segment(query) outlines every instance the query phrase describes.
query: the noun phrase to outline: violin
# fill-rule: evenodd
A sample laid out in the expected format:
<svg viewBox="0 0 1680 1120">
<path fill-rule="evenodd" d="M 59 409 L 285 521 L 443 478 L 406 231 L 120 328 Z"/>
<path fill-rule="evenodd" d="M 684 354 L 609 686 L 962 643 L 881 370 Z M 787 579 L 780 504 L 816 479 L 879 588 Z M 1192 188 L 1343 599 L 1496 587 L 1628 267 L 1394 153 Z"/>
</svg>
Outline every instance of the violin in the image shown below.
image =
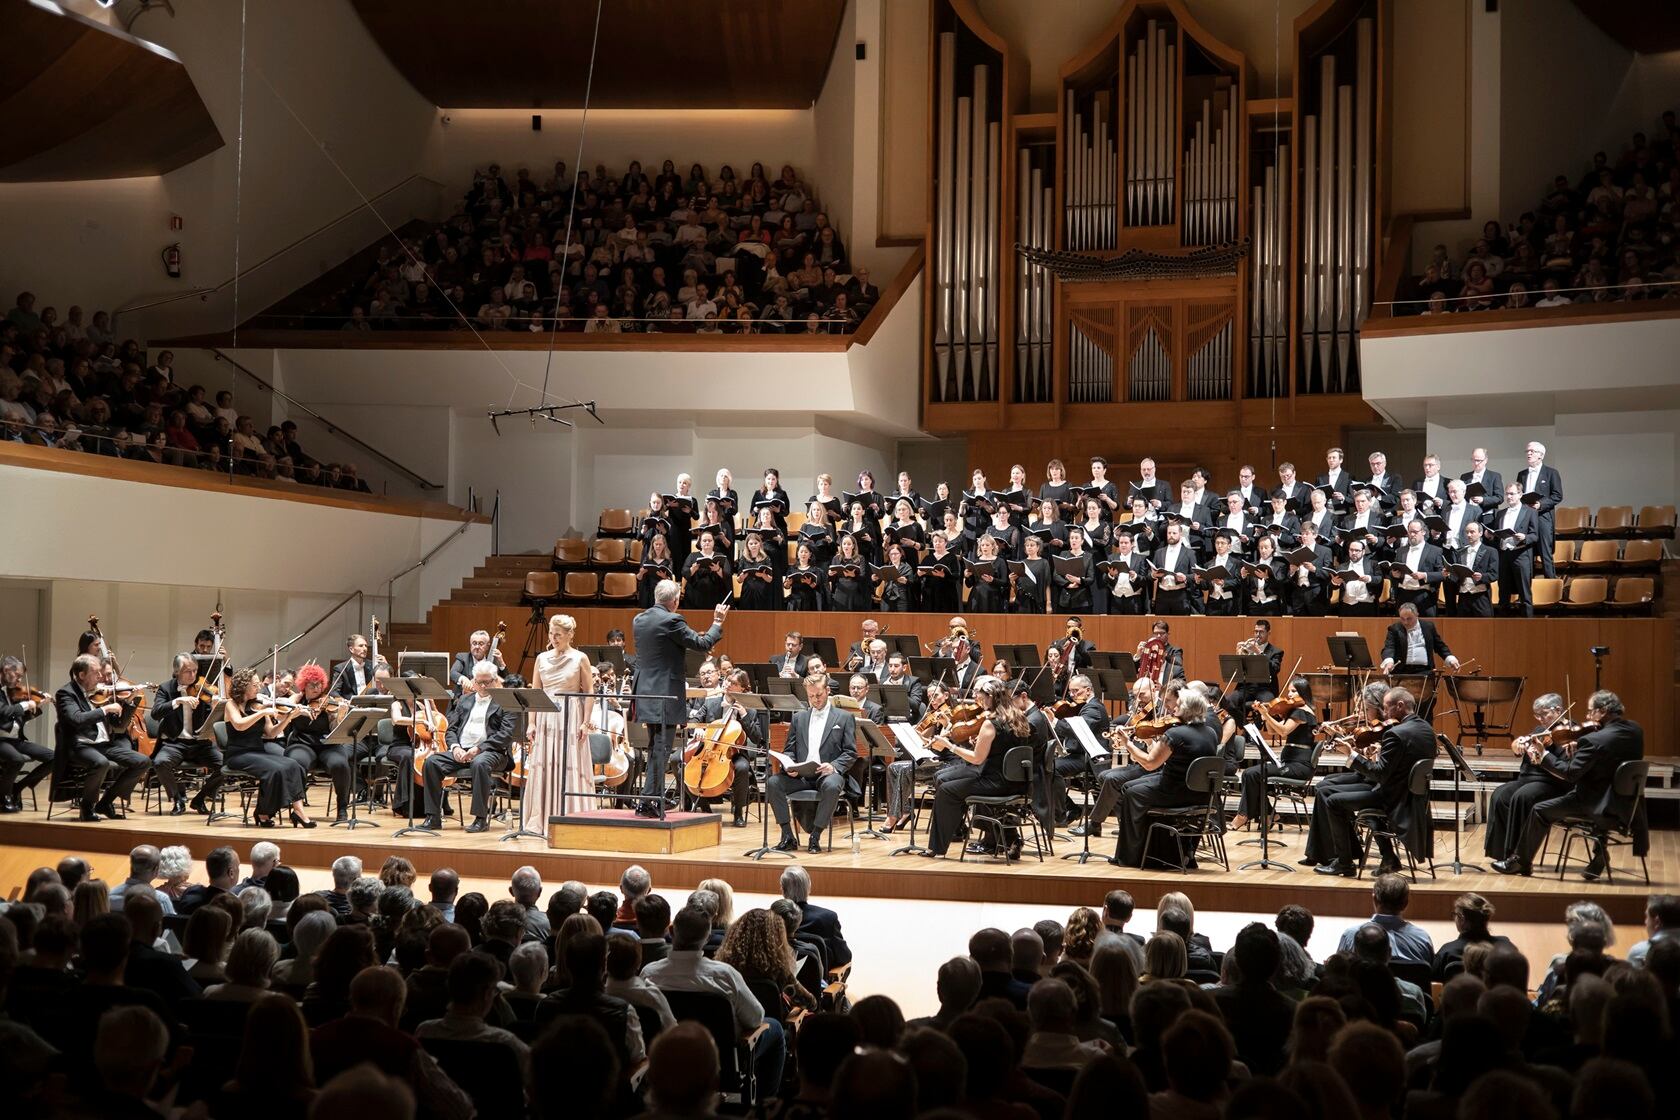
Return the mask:
<svg viewBox="0 0 1680 1120">
<path fill-rule="evenodd" d="M 1045 710 L 1051 718 L 1067 718 L 1077 714 L 1082 706 L 1071 698 L 1065 698 L 1054 703 Z"/>
<path fill-rule="evenodd" d="M 1304 702 L 1293 686 L 1282 695 L 1269 701 L 1251 701 L 1251 708 L 1265 711 L 1272 720 L 1280 722 L 1287 718 L 1293 711 L 1304 706 Z"/>
<path fill-rule="evenodd" d="M 1522 750 L 1532 762 L 1538 762 L 1545 751 L 1554 748 L 1564 748 L 1566 754 L 1572 754 L 1579 739 L 1586 734 L 1599 730 L 1601 725 L 1594 721 L 1581 722 L 1561 721 L 1544 731 L 1518 738 L 1515 742 L 1522 744 Z"/>
<path fill-rule="evenodd" d="M 127 704 L 137 700 L 144 702 L 145 691 L 157 687 L 149 682 L 136 683 L 120 679 L 112 683 L 99 685 L 87 698 L 94 707 L 102 707 L 110 703 Z"/>
<path fill-rule="evenodd" d="M 917 734 L 925 740 L 943 728 L 945 719 L 949 711 L 950 705 L 948 700 L 938 708 L 929 708 L 915 727 Z"/>
<path fill-rule="evenodd" d="M 109 685 L 100 686 L 90 698 L 95 707 L 101 707 L 113 701 L 133 705 L 126 722 L 127 731 L 136 750 L 148 758 L 155 753 L 156 741 L 148 732 L 145 715 L 148 704 L 145 691 L 156 687 L 150 683 L 136 684 L 123 680 L 121 669 L 111 652 L 99 626 L 98 616 L 90 614 L 88 618 L 89 631 L 96 636 L 102 658 L 109 661 L 115 680 Z"/>
<path fill-rule="evenodd" d="M 49 702 L 50 698 L 42 691 L 23 684 L 10 686 L 7 690 L 7 698 L 11 703 L 18 704 L 32 701 L 43 706 Z"/>
</svg>

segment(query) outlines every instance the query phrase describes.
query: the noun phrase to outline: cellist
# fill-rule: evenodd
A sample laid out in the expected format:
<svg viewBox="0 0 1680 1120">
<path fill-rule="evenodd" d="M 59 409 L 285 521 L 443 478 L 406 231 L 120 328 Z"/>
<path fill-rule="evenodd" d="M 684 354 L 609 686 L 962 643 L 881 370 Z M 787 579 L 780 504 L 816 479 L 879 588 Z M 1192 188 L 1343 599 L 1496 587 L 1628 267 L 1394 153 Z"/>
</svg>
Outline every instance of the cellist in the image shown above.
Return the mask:
<svg viewBox="0 0 1680 1120">
<path fill-rule="evenodd" d="M 749 710 L 732 696 L 751 691 L 750 676 L 745 670 L 734 669 L 724 678 L 722 693 L 707 698 L 700 705 L 699 717 L 706 722 L 691 741 L 684 755 L 685 763 L 705 746 L 707 736 L 720 734 L 728 727 L 739 727 L 747 744 L 761 751 L 769 745 L 768 711 Z M 733 750 L 731 760 L 734 772 L 730 788 L 733 827 L 741 828 L 746 826 L 746 807 L 752 781 L 752 752 Z M 711 811 L 713 798 L 702 798 L 697 805 L 702 813 Z"/>
</svg>

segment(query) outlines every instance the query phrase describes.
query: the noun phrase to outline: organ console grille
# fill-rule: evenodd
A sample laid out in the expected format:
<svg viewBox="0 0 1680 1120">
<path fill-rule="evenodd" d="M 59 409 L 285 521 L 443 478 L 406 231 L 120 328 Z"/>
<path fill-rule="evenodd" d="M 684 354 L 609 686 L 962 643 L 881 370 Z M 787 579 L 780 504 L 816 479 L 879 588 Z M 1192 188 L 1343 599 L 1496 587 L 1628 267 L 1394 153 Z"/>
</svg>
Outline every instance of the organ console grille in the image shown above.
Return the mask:
<svg viewBox="0 0 1680 1120">
<path fill-rule="evenodd" d="M 1213 37 L 1195 18 L 1196 0 L 1125 0 L 1106 28 L 1060 68 L 1052 97 L 1031 104 L 1025 66 L 1008 41 L 987 26 L 974 0 L 932 0 L 929 148 L 931 169 L 924 421 L 931 430 L 984 430 L 990 425 L 1056 430 L 1072 405 L 1214 402 L 1359 392 L 1358 334 L 1370 304 L 1381 216 L 1381 5 L 1395 0 L 1317 0 L 1292 26 L 1294 67 L 1258 101 L 1246 57 Z M 1123 426 L 1127 414 L 1091 412 Z"/>
</svg>

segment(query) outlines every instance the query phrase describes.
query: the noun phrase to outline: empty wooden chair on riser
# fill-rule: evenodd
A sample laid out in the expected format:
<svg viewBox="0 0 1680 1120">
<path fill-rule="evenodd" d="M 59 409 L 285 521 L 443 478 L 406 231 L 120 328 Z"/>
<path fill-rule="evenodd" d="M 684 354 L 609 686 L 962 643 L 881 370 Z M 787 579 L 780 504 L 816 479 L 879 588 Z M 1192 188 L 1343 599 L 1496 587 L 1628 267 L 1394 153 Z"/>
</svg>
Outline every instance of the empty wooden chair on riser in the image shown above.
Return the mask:
<svg viewBox="0 0 1680 1120">
<path fill-rule="evenodd" d="M 1554 510 L 1554 530 L 1557 537 L 1577 537 L 1589 535 L 1591 524 L 1590 513 L 1587 506 L 1560 507 Z"/>
<path fill-rule="evenodd" d="M 553 554 L 553 566 L 556 572 L 585 567 L 588 562 L 588 544 L 581 538 L 559 538 L 555 544 Z"/>
<path fill-rule="evenodd" d="M 592 571 L 572 571 L 565 574 L 563 586 L 565 601 L 578 603 L 593 602 L 598 598 L 600 587 L 600 574 Z"/>
<path fill-rule="evenodd" d="M 1658 539 L 1673 539 L 1676 534 L 1676 508 L 1673 504 L 1662 506 L 1645 506 L 1641 508 L 1634 533 L 1636 537 Z"/>
<path fill-rule="evenodd" d="M 1564 581 L 1560 578 L 1534 578 L 1531 584 L 1531 602 L 1537 612 L 1556 612 L 1562 600 Z"/>
<path fill-rule="evenodd" d="M 1563 607 L 1573 611 L 1599 610 L 1605 602 L 1608 590 L 1607 581 L 1601 577 L 1575 577 L 1568 582 Z"/>
<path fill-rule="evenodd" d="M 1631 535 L 1633 526 L 1633 510 L 1631 506 L 1604 506 L 1599 508 L 1593 520 L 1593 535 L 1600 537 L 1621 538 Z"/>
</svg>

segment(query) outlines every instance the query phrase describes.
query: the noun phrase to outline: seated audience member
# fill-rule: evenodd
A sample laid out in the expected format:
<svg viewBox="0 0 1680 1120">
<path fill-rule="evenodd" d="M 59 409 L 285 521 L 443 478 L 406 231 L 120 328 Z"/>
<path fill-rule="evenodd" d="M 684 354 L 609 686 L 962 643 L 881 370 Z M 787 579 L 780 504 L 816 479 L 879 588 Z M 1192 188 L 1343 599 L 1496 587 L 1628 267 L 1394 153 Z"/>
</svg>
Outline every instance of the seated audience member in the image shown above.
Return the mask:
<svg viewBox="0 0 1680 1120">
<path fill-rule="evenodd" d="M 981 972 L 980 999 L 1003 998 L 1019 1010 L 1025 1010 L 1029 985 L 1016 978 L 1012 972 L 1012 958 L 1009 935 L 998 929 L 988 928 L 976 932 L 969 940 L 969 955 Z"/>
<path fill-rule="evenodd" d="M 832 910 L 810 901 L 811 881 L 809 873 L 803 866 L 795 864 L 784 870 L 780 879 L 781 895 L 800 906 L 804 916 L 800 929 L 801 934 L 812 936 L 824 944 L 826 964 L 832 969 L 851 963 L 852 954 L 843 934 L 838 915 Z"/>
<path fill-rule="evenodd" d="M 135 893 L 129 897 L 123 913 L 132 930 L 132 938 L 124 973 L 124 984 L 151 991 L 173 1010 L 183 1000 L 201 995 L 202 990 L 199 984 L 189 976 L 181 958 L 155 948 L 163 933 L 163 912 L 155 899 L 147 895 Z"/>
<path fill-rule="evenodd" d="M 1435 955 L 1433 943 L 1427 931 L 1404 918 L 1403 914 L 1410 902 L 1410 885 L 1404 877 L 1396 874 L 1379 875 L 1373 884 L 1372 895 L 1375 911 L 1369 922 L 1383 928 L 1388 933 L 1392 959 L 1426 965 L 1431 965 Z M 1352 951 L 1355 934 L 1367 923 L 1357 923 L 1345 929 L 1338 946 L 1339 953 Z"/>
<path fill-rule="evenodd" d="M 631 1070 L 645 1059 L 645 1045 L 639 1017 L 630 1003 L 604 991 L 607 975 L 607 938 L 598 930 L 573 936 L 564 949 L 568 986 L 547 996 L 537 1009 L 536 1020 L 540 1028 L 562 1016 L 576 1015 L 591 1019 L 604 1029 L 618 1054 L 621 1069 Z"/>
<path fill-rule="evenodd" d="M 528 1078 L 529 1071 L 529 1047 L 510 1031 L 488 1024 L 486 1017 L 497 1000 L 497 985 L 502 970 L 495 959 L 478 951 L 468 951 L 456 957 L 449 967 L 446 984 L 448 1003 L 443 1016 L 420 1023 L 415 1032 L 418 1039 L 463 1040 L 499 1045 L 512 1052 Z"/>
<path fill-rule="evenodd" d="M 1074 993 L 1067 983 L 1059 979 L 1043 979 L 1031 987 L 1027 999 L 1027 1009 L 1033 1029 L 1020 1061 L 1024 1069 L 1056 1069 L 1077 1070 L 1108 1052 L 1107 1046 L 1099 1042 L 1082 1042 L 1075 1031 L 1076 1009 Z"/>
<path fill-rule="evenodd" d="M 669 1028 L 676 1023 L 668 1002 L 654 982 L 642 975 L 641 943 L 635 938 L 609 938 L 607 945 L 607 976 L 605 991 L 635 1007 L 650 1010 L 657 1016 L 661 1031 Z"/>
<path fill-rule="evenodd" d="M 260 1115 L 266 1117 L 306 1117 L 316 1086 L 310 1054 L 308 1028 L 297 1004 L 285 996 L 270 994 L 255 1000 L 246 1016 L 243 1044 L 232 1077 L 214 1097 L 212 1115 Z"/>
<path fill-rule="evenodd" d="M 1446 981 L 1462 970 L 1464 952 L 1467 945 L 1484 942 L 1499 945 L 1511 945 L 1508 938 L 1490 933 L 1489 925 L 1494 915 L 1494 905 L 1481 895 L 1472 892 L 1460 895 L 1454 902 L 1453 919 L 1459 936 L 1441 946 L 1434 954 L 1431 965 L 1432 975 L 1435 980 Z"/>
<path fill-rule="evenodd" d="M 1286 1057 L 1285 1048 L 1294 1014 L 1294 1003 L 1280 992 L 1274 983 L 1281 963 L 1280 935 L 1259 923 L 1252 923 L 1239 932 L 1225 963 L 1236 970 L 1230 982 L 1212 990 L 1213 998 L 1232 1036 L 1238 1057 L 1255 1075 L 1273 1075 L 1283 1067 Z"/>
<path fill-rule="evenodd" d="M 251 1003 L 275 986 L 271 977 L 277 966 L 279 947 L 273 936 L 263 929 L 245 929 L 234 938 L 224 967 L 225 981 L 205 989 L 205 999 Z"/>
</svg>

